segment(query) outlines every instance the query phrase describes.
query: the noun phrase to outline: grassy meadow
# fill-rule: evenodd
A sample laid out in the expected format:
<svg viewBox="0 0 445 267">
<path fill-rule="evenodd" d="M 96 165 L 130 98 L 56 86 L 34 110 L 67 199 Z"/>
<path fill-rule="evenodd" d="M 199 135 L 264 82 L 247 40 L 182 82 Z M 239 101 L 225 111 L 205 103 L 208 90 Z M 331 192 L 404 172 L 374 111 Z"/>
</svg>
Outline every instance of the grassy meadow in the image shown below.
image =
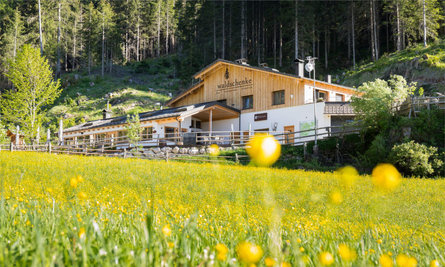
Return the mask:
<svg viewBox="0 0 445 267">
<path fill-rule="evenodd" d="M 372 184 L 370 176 L 357 176 L 355 182 L 345 185 L 340 174 L 252 167 L 155 161 L 128 159 L 58 155 L 28 152 L 11 152 L 1 151 L 0 156 L 1 193 L 0 208 L 0 265 L 35 266 L 93 265 L 108 266 L 123 265 L 190 266 L 324 266 L 445 266 L 445 179 L 404 179 L 393 192 L 380 191 Z"/>
</svg>

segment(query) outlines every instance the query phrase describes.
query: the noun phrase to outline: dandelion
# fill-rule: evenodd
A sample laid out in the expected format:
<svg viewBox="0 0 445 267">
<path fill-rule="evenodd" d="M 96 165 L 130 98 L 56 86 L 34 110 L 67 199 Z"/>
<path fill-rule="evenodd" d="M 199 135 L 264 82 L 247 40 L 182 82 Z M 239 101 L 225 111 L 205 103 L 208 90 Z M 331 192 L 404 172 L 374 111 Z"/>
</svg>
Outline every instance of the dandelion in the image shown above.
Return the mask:
<svg viewBox="0 0 445 267">
<path fill-rule="evenodd" d="M 282 262 L 280 266 L 281 267 L 291 267 L 291 264 L 286 262 Z"/>
<path fill-rule="evenodd" d="M 331 265 L 334 261 L 333 255 L 331 253 L 327 252 L 322 252 L 319 256 L 319 260 L 322 266 L 327 266 Z"/>
<path fill-rule="evenodd" d="M 215 246 L 215 248 L 217 252 L 217 259 L 221 261 L 225 261 L 227 257 L 228 249 L 225 245 L 220 243 Z"/>
<path fill-rule="evenodd" d="M 389 191 L 391 191 L 398 187 L 401 181 L 401 175 L 398 171 L 394 166 L 390 164 L 384 163 L 385 164 L 380 164 L 375 167 L 372 172 L 372 180 L 374 185 L 378 188 L 382 190 Z"/>
<path fill-rule="evenodd" d="M 439 267 L 440 265 L 438 260 L 432 260 L 430 263 L 430 267 Z"/>
<path fill-rule="evenodd" d="M 386 254 L 383 254 L 381 257 L 380 255 L 379 262 L 382 267 L 393 267 L 393 262 L 392 258 L 388 255 Z"/>
<path fill-rule="evenodd" d="M 275 265 L 276 263 L 274 259 L 269 257 L 267 257 L 266 259 L 265 257 L 264 264 L 268 267 L 276 266 Z"/>
<path fill-rule="evenodd" d="M 330 193 L 330 201 L 332 204 L 336 204 L 337 205 L 343 202 L 343 197 L 341 193 L 337 191 Z"/>
<path fill-rule="evenodd" d="M 382 242 L 382 239 L 378 239 L 377 242 L 378 244 L 382 244 L 383 240 Z"/>
<path fill-rule="evenodd" d="M 219 155 L 220 151 L 220 149 L 218 145 L 216 144 L 212 144 L 211 146 L 210 144 L 209 151 L 211 156 L 215 156 L 215 157 Z"/>
<path fill-rule="evenodd" d="M 87 198 L 87 194 L 84 192 L 82 191 L 78 193 L 77 196 L 80 200 L 86 200 Z"/>
<path fill-rule="evenodd" d="M 401 254 L 397 256 L 396 259 L 397 266 L 404 267 L 416 267 L 417 265 L 417 260 L 413 257 L 408 256 L 403 254 Z"/>
<path fill-rule="evenodd" d="M 78 182 L 79 181 L 75 178 L 71 178 L 70 181 L 70 186 L 74 188 L 77 188 Z"/>
<path fill-rule="evenodd" d="M 162 229 L 162 233 L 166 236 L 168 237 L 171 236 L 171 232 L 172 232 L 170 227 L 169 225 L 165 225 Z"/>
<path fill-rule="evenodd" d="M 79 175 L 76 177 L 77 183 L 82 183 L 84 180 L 85 179 L 81 176 Z"/>
<path fill-rule="evenodd" d="M 276 162 L 280 156 L 281 152 L 281 146 L 277 140 L 272 136 L 268 134 L 255 134 L 255 136 L 247 143 L 246 150 L 252 161 L 255 165 L 262 166 L 269 166 Z"/>
<path fill-rule="evenodd" d="M 81 227 L 79 230 L 78 235 L 80 239 L 83 239 L 85 236 L 86 232 L 84 227 Z"/>
<path fill-rule="evenodd" d="M 359 175 L 357 171 L 354 167 L 350 166 L 346 166 L 337 170 L 337 174 L 338 174 L 340 179 L 345 186 L 347 187 L 351 187 L 356 181 Z"/>
<path fill-rule="evenodd" d="M 170 248 L 174 248 L 174 242 L 168 242 L 168 247 Z"/>
<path fill-rule="evenodd" d="M 237 254 L 241 261 L 247 264 L 254 264 L 258 262 L 261 258 L 263 254 L 262 248 L 249 242 L 246 241 L 241 243 L 237 246 Z"/>
<path fill-rule="evenodd" d="M 352 261 L 356 259 L 357 255 L 355 251 L 351 249 L 346 245 L 344 244 L 340 244 L 338 247 L 338 252 L 341 258 L 346 261 Z"/>
</svg>

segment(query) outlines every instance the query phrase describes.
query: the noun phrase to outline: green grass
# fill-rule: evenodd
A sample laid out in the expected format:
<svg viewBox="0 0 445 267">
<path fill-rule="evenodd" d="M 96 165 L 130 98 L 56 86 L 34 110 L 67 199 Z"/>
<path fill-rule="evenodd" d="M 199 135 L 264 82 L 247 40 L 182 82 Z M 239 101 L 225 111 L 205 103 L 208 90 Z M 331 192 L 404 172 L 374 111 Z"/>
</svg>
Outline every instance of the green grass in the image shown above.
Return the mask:
<svg viewBox="0 0 445 267">
<path fill-rule="evenodd" d="M 343 186 L 337 174 L 320 172 L 296 171 L 238 166 L 203 164 L 95 157 L 56 155 L 28 152 L 2 152 L 0 154 L 1 195 L 0 206 L 0 266 L 16 265 L 21 266 L 39 265 L 52 266 L 71 265 L 190 266 L 244 266 L 236 249 L 241 242 L 247 240 L 261 247 L 263 254 L 257 265 L 264 266 L 266 258 L 272 258 L 278 263 L 285 262 L 297 266 L 320 266 L 319 256 L 323 251 L 333 254 L 335 266 L 377 266 L 381 255 L 389 254 L 394 262 L 397 255 L 415 257 L 420 267 L 427 265 L 434 259 L 445 264 L 445 198 L 445 179 L 404 179 L 399 187 L 391 193 L 380 192 L 373 185 L 369 176 L 360 176 L 351 188 Z M 339 256 L 338 244 L 345 244 L 358 255 L 350 264 Z M 218 243 L 228 247 L 227 255 L 221 260 L 214 258 L 219 255 L 215 248 Z M 334 192 L 339 193 L 344 200 L 340 203 L 329 199 Z M 167 225 L 172 234 L 161 230 Z M 77 179 L 79 175 L 84 178 L 82 182 Z"/>
<path fill-rule="evenodd" d="M 48 117 L 52 124 L 53 130 L 57 129 L 57 123 L 60 118 L 64 118 L 64 126 L 67 127 L 86 121 L 98 119 L 102 118 L 102 111 L 106 106 L 107 100 L 110 101 L 112 111 L 114 116 L 125 115 L 129 113 L 147 111 L 160 108 L 169 98 L 169 93 L 175 95 L 180 85 L 180 80 L 175 77 L 173 65 L 174 56 L 148 60 L 141 62 L 136 62 L 126 66 L 114 66 L 112 73 L 106 73 L 103 78 L 100 74 L 99 69 L 95 68 L 90 76 L 84 71 L 64 74 L 61 80 L 63 89 L 62 95 L 50 109 L 48 113 Z"/>
<path fill-rule="evenodd" d="M 382 55 L 378 61 L 365 63 L 357 66 L 356 70 L 351 70 L 346 72 L 341 82 L 346 85 L 353 86 L 359 86 L 364 82 L 371 81 L 377 78 L 388 78 L 390 74 L 398 74 L 403 76 L 410 81 L 414 81 L 423 86 L 430 91 L 445 91 L 445 40 L 439 40 L 434 43 L 430 43 L 428 47 L 424 47 L 421 43 L 401 51 Z"/>
</svg>

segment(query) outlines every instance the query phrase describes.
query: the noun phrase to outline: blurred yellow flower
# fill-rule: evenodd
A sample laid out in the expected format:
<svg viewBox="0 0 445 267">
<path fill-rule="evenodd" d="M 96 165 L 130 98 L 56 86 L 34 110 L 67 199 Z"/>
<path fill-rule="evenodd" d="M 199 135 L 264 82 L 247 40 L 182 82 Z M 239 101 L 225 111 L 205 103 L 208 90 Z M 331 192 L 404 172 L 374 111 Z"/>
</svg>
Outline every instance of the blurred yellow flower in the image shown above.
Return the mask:
<svg viewBox="0 0 445 267">
<path fill-rule="evenodd" d="M 378 244 L 382 244 L 383 240 L 382 242 L 382 239 L 378 239 L 377 242 Z"/>
<path fill-rule="evenodd" d="M 225 245 L 220 243 L 215 246 L 216 252 L 217 250 L 217 254 L 216 258 L 221 261 L 225 261 L 227 257 L 228 249 Z"/>
<path fill-rule="evenodd" d="M 350 166 L 346 166 L 337 170 L 337 173 L 340 179 L 345 186 L 348 187 L 352 186 L 356 181 L 359 176 L 359 174 L 357 170 L 354 167 Z"/>
<path fill-rule="evenodd" d="M 346 261 L 353 261 L 356 259 L 357 255 L 355 251 L 351 249 L 346 245 L 344 244 L 340 244 L 338 247 L 338 252 L 341 258 Z"/>
<path fill-rule="evenodd" d="M 401 175 L 398 171 L 394 166 L 390 164 L 384 163 L 385 164 L 380 164 L 375 167 L 372 172 L 372 180 L 375 186 L 380 189 L 382 190 L 391 191 L 395 189 L 400 184 L 401 180 Z"/>
<path fill-rule="evenodd" d="M 382 267 L 392 267 L 393 265 L 393 261 L 391 257 L 386 254 L 383 254 L 381 257 L 380 255 L 379 262 Z"/>
<path fill-rule="evenodd" d="M 162 233 L 166 236 L 168 237 L 171 236 L 171 232 L 172 232 L 170 227 L 169 225 L 165 225 L 162 229 Z"/>
<path fill-rule="evenodd" d="M 77 196 L 78 198 L 82 200 L 86 200 L 87 198 L 87 194 L 84 192 L 82 191 L 78 193 Z"/>
<path fill-rule="evenodd" d="M 283 267 L 291 267 L 291 264 L 286 262 L 282 262 L 280 266 Z"/>
<path fill-rule="evenodd" d="M 305 251 L 304 247 L 300 247 L 299 250 L 300 252 L 304 252 Z"/>
<path fill-rule="evenodd" d="M 337 191 L 330 193 L 330 201 L 332 204 L 336 204 L 337 205 L 343 202 L 343 197 L 341 193 Z"/>
<path fill-rule="evenodd" d="M 403 254 L 401 254 L 396 257 L 396 262 L 397 266 L 402 267 L 413 267 L 417 266 L 417 260 L 413 257 L 408 256 Z"/>
<path fill-rule="evenodd" d="M 258 262 L 261 258 L 263 254 L 263 252 L 262 248 L 253 244 L 249 242 L 246 241 L 241 243 L 237 246 L 237 252 L 239 259 L 243 262 L 247 264 L 254 264 Z"/>
<path fill-rule="evenodd" d="M 84 180 L 85 179 L 81 176 L 79 174 L 76 178 L 76 179 L 78 183 L 82 183 Z"/>
<path fill-rule="evenodd" d="M 213 145 L 210 145 L 209 149 L 211 157 L 212 156 L 218 156 L 220 152 L 220 149 L 218 145 L 216 144 L 211 144 Z"/>
<path fill-rule="evenodd" d="M 331 253 L 327 252 L 322 252 L 319 256 L 319 260 L 322 266 L 327 266 L 331 265 L 334 261 L 333 255 Z"/>
<path fill-rule="evenodd" d="M 79 181 L 75 178 L 71 178 L 70 181 L 70 186 L 74 188 L 77 188 L 78 182 Z"/>
<path fill-rule="evenodd" d="M 438 260 L 432 260 L 430 263 L 430 267 L 439 267 L 440 265 Z"/>
<path fill-rule="evenodd" d="M 86 232 L 84 227 L 81 227 L 79 230 L 78 236 L 80 237 L 78 238 L 82 238 L 81 239 L 85 237 Z"/>
<path fill-rule="evenodd" d="M 252 161 L 255 165 L 262 166 L 269 166 L 276 162 L 280 156 L 281 152 L 281 146 L 277 140 L 272 136 L 268 134 L 255 134 L 255 136 L 247 143 L 246 150 Z"/>
<path fill-rule="evenodd" d="M 172 242 L 168 242 L 168 246 L 169 248 L 173 248 L 174 247 L 174 243 Z"/>
<path fill-rule="evenodd" d="M 267 267 L 271 267 L 275 266 L 276 263 L 274 259 L 269 257 L 268 257 L 266 258 L 265 258 L 264 262 Z"/>
</svg>

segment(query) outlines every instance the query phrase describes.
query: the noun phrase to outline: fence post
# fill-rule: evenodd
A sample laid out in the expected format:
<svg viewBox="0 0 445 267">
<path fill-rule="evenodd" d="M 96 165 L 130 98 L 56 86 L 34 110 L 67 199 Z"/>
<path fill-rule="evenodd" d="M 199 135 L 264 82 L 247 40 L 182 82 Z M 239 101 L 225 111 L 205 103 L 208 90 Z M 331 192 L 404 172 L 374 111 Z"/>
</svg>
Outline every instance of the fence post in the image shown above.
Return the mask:
<svg viewBox="0 0 445 267">
<path fill-rule="evenodd" d="M 235 161 L 238 165 L 239 161 L 239 157 L 237 153 L 235 155 Z"/>
<path fill-rule="evenodd" d="M 304 147 L 304 159 L 308 158 L 307 157 L 307 142 L 304 142 L 303 149 Z"/>
<path fill-rule="evenodd" d="M 127 151 L 125 147 L 124 150 L 123 158 L 126 158 L 127 154 Z"/>
<path fill-rule="evenodd" d="M 14 150 L 14 144 L 12 141 L 10 144 L 10 151 L 13 152 Z"/>
<path fill-rule="evenodd" d="M 104 144 L 102 144 L 101 147 L 101 152 L 103 155 L 104 151 Z"/>
<path fill-rule="evenodd" d="M 340 163 L 340 152 L 338 140 L 337 139 L 336 148 L 336 153 L 335 151 L 336 155 L 335 153 L 336 159 L 336 163 Z"/>
<path fill-rule="evenodd" d="M 51 154 L 52 152 L 52 145 L 50 141 L 48 144 L 48 153 Z"/>
<path fill-rule="evenodd" d="M 169 160 L 169 152 L 167 149 L 166 151 L 165 154 L 166 152 L 166 156 L 165 159 L 167 163 Z"/>
</svg>

